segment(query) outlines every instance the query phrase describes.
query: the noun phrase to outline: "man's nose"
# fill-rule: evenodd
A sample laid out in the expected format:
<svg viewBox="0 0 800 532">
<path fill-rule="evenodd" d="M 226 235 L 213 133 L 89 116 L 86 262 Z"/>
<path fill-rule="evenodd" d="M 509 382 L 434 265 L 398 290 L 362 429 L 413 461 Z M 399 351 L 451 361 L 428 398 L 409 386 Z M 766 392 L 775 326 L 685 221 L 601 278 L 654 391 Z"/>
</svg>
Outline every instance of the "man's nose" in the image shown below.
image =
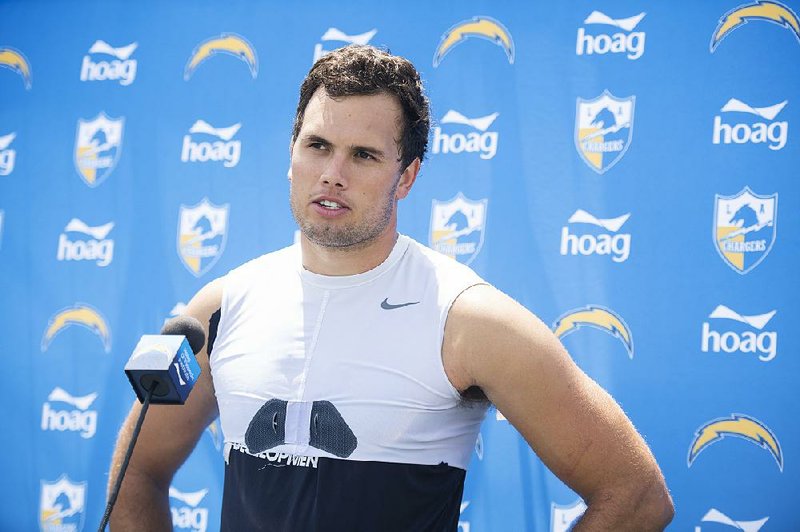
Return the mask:
<svg viewBox="0 0 800 532">
<path fill-rule="evenodd" d="M 346 188 L 347 184 L 347 180 L 345 176 L 346 170 L 346 164 L 342 157 L 333 156 L 328 159 L 327 163 L 323 169 L 320 179 L 326 185 L 339 188 Z"/>
</svg>

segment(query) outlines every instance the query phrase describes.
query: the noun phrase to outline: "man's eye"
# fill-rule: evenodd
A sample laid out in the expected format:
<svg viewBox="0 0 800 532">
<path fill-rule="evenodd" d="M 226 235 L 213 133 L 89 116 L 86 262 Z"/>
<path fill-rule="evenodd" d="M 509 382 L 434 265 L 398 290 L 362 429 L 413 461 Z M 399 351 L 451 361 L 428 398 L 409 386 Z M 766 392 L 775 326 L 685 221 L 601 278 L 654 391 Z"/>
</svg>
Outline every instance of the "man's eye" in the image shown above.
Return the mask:
<svg viewBox="0 0 800 532">
<path fill-rule="evenodd" d="M 360 159 L 369 160 L 374 160 L 375 158 L 374 156 L 369 153 L 365 151 L 361 150 L 361 151 L 356 152 L 356 157 Z"/>
<path fill-rule="evenodd" d="M 311 142 L 307 145 L 311 148 L 317 150 L 321 150 L 326 148 L 326 146 L 321 142 Z"/>
</svg>

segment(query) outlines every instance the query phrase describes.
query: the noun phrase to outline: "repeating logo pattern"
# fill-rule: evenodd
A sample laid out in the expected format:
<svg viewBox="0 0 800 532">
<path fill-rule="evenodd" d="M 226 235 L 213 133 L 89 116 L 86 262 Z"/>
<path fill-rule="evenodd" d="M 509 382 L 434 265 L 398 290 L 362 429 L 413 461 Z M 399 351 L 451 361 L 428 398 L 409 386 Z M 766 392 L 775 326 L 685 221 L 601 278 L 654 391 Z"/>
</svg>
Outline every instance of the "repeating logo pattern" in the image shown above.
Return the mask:
<svg viewBox="0 0 800 532">
<path fill-rule="evenodd" d="M 753 119 L 735 123 L 723 121 L 723 117 L 719 115 L 714 117 L 713 131 L 712 144 L 766 144 L 769 149 L 775 151 L 780 150 L 785 147 L 788 139 L 788 121 L 779 121 L 775 120 L 787 104 L 787 100 L 767 107 L 755 108 L 735 98 L 731 98 L 721 109 L 721 113 L 732 113 L 735 118 L 750 115 Z"/>
<path fill-rule="evenodd" d="M 502 48 L 505 52 L 509 63 L 514 64 L 515 52 L 514 43 L 510 32 L 498 21 L 490 17 L 478 16 L 455 24 L 442 35 L 440 42 L 436 49 L 433 60 L 433 66 L 437 68 L 446 55 L 450 53 L 454 47 L 471 38 L 477 38 L 489 41 Z"/>
<path fill-rule="evenodd" d="M 728 526 L 746 532 L 759 532 L 761 529 L 769 519 L 769 517 L 765 517 L 761 519 L 744 521 L 745 520 L 734 520 L 715 508 L 712 508 L 702 517 L 701 522 L 715 523 Z M 701 527 L 696 527 L 694 532 L 701 532 Z"/>
<path fill-rule="evenodd" d="M 758 0 L 751 3 L 741 5 L 728 12 L 720 19 L 719 24 L 712 36 L 709 51 L 714 52 L 722 40 L 734 31 L 752 21 L 760 21 L 773 23 L 790 30 L 800 42 L 800 21 L 797 16 L 787 5 L 773 1 Z"/>
<path fill-rule="evenodd" d="M 708 422 L 697 429 L 695 436 L 690 445 L 687 460 L 687 464 L 690 468 L 699 454 L 714 444 L 732 436 L 743 439 L 758 446 L 766 451 L 773 457 L 781 471 L 783 471 L 783 455 L 779 441 L 773 432 L 765 424 L 753 417 L 743 414 L 733 414 L 728 418 L 718 418 Z"/>
<path fill-rule="evenodd" d="M 224 33 L 218 36 L 212 37 L 198 44 L 193 51 L 185 68 L 184 75 L 184 79 L 188 81 L 199 66 L 211 57 L 218 54 L 229 55 L 239 59 L 247 65 L 253 79 L 257 78 L 258 68 L 258 61 L 255 49 L 243 36 L 233 33 Z"/>
<path fill-rule="evenodd" d="M 6 68 L 18 74 L 22 79 L 26 90 L 32 89 L 32 74 L 30 62 L 21 51 L 10 47 L 0 47 L 0 68 Z"/>
<path fill-rule="evenodd" d="M 577 99 L 575 134 L 575 143 L 579 154 L 586 164 L 597 173 L 603 174 L 620 160 L 628 149 L 631 141 L 633 128 L 635 96 L 617 98 L 606 90 L 599 96 L 591 100 Z"/>
<path fill-rule="evenodd" d="M 210 202 L 207 197 L 194 206 L 180 205 L 177 246 L 179 256 L 185 267 L 197 277 L 203 276 L 219 259 L 225 247 L 227 236 L 229 205 L 216 206 Z"/>
<path fill-rule="evenodd" d="M 495 91 L 495 77 L 512 85 L 503 55 L 511 66 L 518 60 L 527 67 L 542 58 L 530 52 L 537 40 L 511 38 L 520 24 L 505 26 L 492 17 L 455 18 L 442 25 L 419 51 L 390 36 L 394 51 L 412 58 L 432 53 L 434 69 L 447 59 L 464 70 L 453 75 L 454 70 L 437 70 L 431 81 L 433 108 L 436 114 L 430 134 L 435 170 L 450 164 L 460 170 L 431 175 L 424 171 L 422 184 L 425 201 L 450 197 L 460 190 L 454 199 L 432 200 L 429 245 L 459 261 L 474 264 L 491 235 L 486 232 L 489 192 L 502 191 L 492 209 L 519 211 L 522 220 L 531 194 L 548 193 L 550 179 L 557 179 L 559 191 L 575 192 L 569 211 L 530 220 L 532 227 L 511 225 L 517 241 L 533 237 L 544 242 L 541 252 L 566 274 L 591 280 L 594 273 L 608 270 L 616 279 L 642 273 L 641 265 L 659 263 L 662 274 L 676 252 L 685 257 L 698 253 L 681 237 L 679 246 L 667 248 L 668 231 L 686 230 L 671 224 L 678 219 L 682 225 L 691 190 L 671 205 L 665 195 L 648 205 L 652 185 L 672 187 L 668 182 L 702 177 L 702 186 L 716 192 L 712 233 L 715 248 L 726 265 L 743 276 L 762 264 L 777 242 L 777 193 L 786 194 L 782 226 L 789 236 L 795 219 L 789 217 L 792 189 L 786 190 L 785 161 L 794 157 L 790 124 L 796 106 L 793 88 L 779 67 L 770 71 L 767 83 L 752 87 L 754 76 L 767 70 L 750 68 L 757 61 L 772 65 L 776 56 L 790 60 L 800 42 L 800 21 L 795 8 L 785 1 L 739 0 L 741 3 L 716 20 L 721 10 L 705 20 L 685 16 L 681 21 L 706 24 L 705 32 L 714 29 L 709 47 L 712 53 L 724 42 L 739 54 L 724 72 L 745 82 L 725 78 L 732 89 L 712 97 L 674 98 L 675 105 L 655 107 L 639 88 L 642 66 L 655 67 L 666 56 L 684 59 L 690 43 L 670 33 L 656 30 L 673 13 L 613 12 L 616 7 L 591 8 L 567 16 L 552 34 L 561 35 L 559 56 L 581 67 L 580 75 L 593 74 L 596 79 L 577 78 L 575 83 L 560 86 L 555 98 L 538 92 L 540 72 L 534 68 L 534 84 L 523 69 L 511 74 L 520 77 L 519 91 Z M 108 212 L 119 207 L 108 194 L 127 202 L 126 191 L 151 194 L 149 166 L 138 161 L 150 157 L 131 133 L 134 107 L 153 100 L 138 99 L 160 83 L 160 79 L 140 79 L 139 58 L 150 73 L 150 61 L 168 56 L 146 32 L 120 36 L 104 30 L 103 41 L 99 34 L 81 37 L 71 59 L 53 69 L 53 59 L 20 43 L 47 78 L 37 78 L 37 92 L 32 91 L 32 62 L 18 49 L 0 45 L 0 82 L 14 88 L 6 91 L 10 99 L 6 121 L 0 127 L 0 247 L 4 236 L 4 210 L 8 211 L 7 249 L 0 253 L 0 265 L 13 264 L 19 250 L 25 251 L 29 229 L 41 221 L 48 241 L 42 247 L 42 264 L 57 276 L 76 274 L 75 287 L 90 278 L 93 290 L 112 289 L 105 281 L 112 280 L 120 268 L 120 251 L 130 244 L 118 232 L 126 229 L 124 220 Z M 174 196 L 172 189 L 152 205 L 152 214 L 159 216 L 159 206 L 171 210 L 179 206 L 176 244 L 180 261 L 193 275 L 160 307 L 164 311 L 179 299 L 169 314 L 180 315 L 196 281 L 213 269 L 226 249 L 230 204 L 215 205 L 207 198 L 194 205 L 190 204 L 248 169 L 238 166 L 252 148 L 241 145 L 263 137 L 261 123 L 238 116 L 205 114 L 203 105 L 180 120 L 187 120 L 159 138 L 164 131 L 159 124 L 147 140 L 167 140 L 166 166 L 199 178 L 197 185 L 209 189 L 193 198 Z M 785 297 L 758 284 L 766 274 L 785 277 L 786 264 L 771 262 L 758 276 L 740 280 L 736 275 L 721 287 L 712 282 L 697 291 L 697 307 L 685 314 L 696 316 L 684 337 L 698 366 L 720 370 L 733 377 L 752 370 L 779 384 L 774 374 L 792 373 L 791 331 L 783 330 L 783 323 L 792 323 Z M 35 214 L 29 221 L 14 202 L 19 185 L 41 178 L 43 165 L 37 159 L 46 154 L 62 162 L 59 150 L 49 150 L 44 141 L 59 135 L 71 149 L 72 131 L 57 126 L 64 122 L 54 115 L 51 130 L 31 129 L 27 109 L 35 110 L 45 88 L 67 95 L 60 106 L 73 114 L 66 119 L 78 121 L 73 156 L 76 171 L 88 188 L 66 199 L 71 206 L 66 213 Z M 37 438 L 78 446 L 79 450 L 93 446 L 104 418 L 100 407 L 109 398 L 105 389 L 86 387 L 58 376 L 37 389 L 31 414 Z M 747 464 L 753 483 L 764 484 L 760 474 L 778 475 L 767 456 L 771 456 L 781 471 L 791 445 L 759 420 L 742 413 L 710 420 L 696 430 L 687 457 L 688 468 L 706 451 L 704 458 L 725 451 L 763 455 L 763 463 Z M 255 47 L 238 33 L 220 33 L 221 29 L 188 38 L 175 66 L 151 70 L 166 81 L 182 76 L 188 83 L 199 68 L 214 74 L 216 68 L 255 79 L 260 69 Z M 38 326 L 45 328 L 41 339 L 41 352 L 71 353 L 86 347 L 111 352 L 111 323 L 96 308 L 79 302 L 49 316 L 46 313 L 60 306 L 47 306 Z M 664 172 L 629 174 L 643 168 L 620 167 L 619 179 L 603 182 L 583 179 L 592 173 L 569 172 L 569 166 L 553 166 L 548 153 L 541 153 L 542 138 L 555 137 L 554 157 L 563 157 L 563 127 L 546 127 L 564 118 L 557 100 L 576 98 L 575 132 L 569 131 L 581 159 L 597 174 L 606 174 L 631 147 L 634 117 L 639 121 L 637 145 L 648 162 Z M 87 504 L 87 483 L 71 481 L 61 470 L 41 482 L 38 520 L 42 530 L 79 530 L 83 528 Z M 729 510 L 736 507 L 723 487 L 700 496 L 708 498 L 698 512 L 688 517 L 696 532 L 728 528 L 756 532 L 784 522 L 768 505 L 763 512 Z M 622 343 L 630 359 L 635 354 L 631 329 L 617 312 L 599 304 L 571 309 L 551 325 L 559 339 L 590 326 L 603 331 Z M 315 61 L 341 45 L 378 43 L 378 27 L 371 22 L 361 27 L 334 26 L 340 22 L 317 20 L 305 45 Z M 209 489 L 197 489 L 202 483 L 187 483 L 196 490 L 187 492 L 170 487 L 170 509 L 175 530 L 207 530 L 211 515 Z M 715 162 L 714 172 L 701 169 L 689 176 L 671 173 L 669 162 L 692 155 L 675 149 L 695 142 L 695 136 L 687 134 L 692 127 Z M 551 504 L 550 530 L 569 530 L 587 506 L 579 499 L 570 505 Z M 540 274 L 536 258 L 493 256 L 479 262 L 480 273 L 491 280 L 497 264 L 508 258 L 509 270 L 530 268 L 531 278 Z M 462 501 L 457 528 L 462 532 L 479 529 L 487 514 L 476 499 Z M 491 423 L 486 441 L 481 433 L 475 442 L 475 454 L 483 467 L 494 467 L 498 454 L 491 447 L 491 430 L 512 430 L 502 424 Z M 131 165 L 146 170 L 96 189 L 114 172 L 122 157 L 123 140 Z M 747 408 L 747 399 L 762 390 L 744 384 L 736 390 L 720 390 L 714 400 L 727 402 L 734 397 Z M 270 79 L 259 84 L 265 87 L 290 74 L 282 71 L 280 50 L 268 51 Z M 514 100 L 536 99 L 544 113 L 528 117 L 515 112 Z M 236 85 L 229 85 L 230 95 L 209 84 L 207 99 L 237 100 Z M 224 444 L 218 419 L 205 430 L 218 451 Z M 604 87 L 615 87 L 613 75 L 626 86 L 614 92 L 639 96 L 615 97 L 608 89 L 592 99 L 577 98 L 578 95 L 593 97 Z M 663 230 L 639 233 L 652 223 L 653 212 L 662 209 Z M 688 142 L 658 146 L 659 136 L 642 137 L 656 131 Z M 504 165 L 519 161 L 525 184 L 518 186 L 520 175 L 510 175 Z M 765 37 L 789 44 L 789 50 L 765 49 Z M 302 460 L 302 457 L 270 456 L 265 458 L 280 465 Z M 475 50 L 496 61 L 489 65 L 475 61 Z M 643 350 L 648 335 L 637 328 L 637 344 Z M 66 176 L 57 172 L 46 179 L 48 188 Z M 723 189 L 713 182 L 727 177 L 735 188 Z M 791 260 L 791 247 L 769 260 Z M 85 100 L 96 107 L 75 111 L 75 103 Z M 151 124 L 171 117 L 144 113 Z M 448 99 L 447 81 L 455 84 L 457 97 Z M 61 289 L 71 290 L 73 285 L 56 282 L 55 299 Z M 762 52 L 747 57 L 740 52 L 748 47 Z M 708 60 L 725 68 L 719 53 Z M 88 478 L 86 471 L 70 471 L 77 478 Z M 661 295 L 673 288 L 665 277 Z M 455 20 L 462 20 L 440 35 L 438 32 Z M 236 205 L 238 192 L 224 198 Z M 137 216 L 151 216 L 134 204 Z M 276 233 L 288 236 L 286 228 L 276 227 Z M 546 521 L 547 506 L 538 510 Z M 252 228 L 244 219 L 240 230 Z M 39 277 L 47 284 L 51 273 Z M 102 498 L 102 488 L 91 496 Z M 773 419 L 774 429 L 785 430 Z M 111 102 L 102 103 L 106 96 L 114 96 Z M 147 258 L 132 255 L 137 263 Z M 498 410 L 495 419 L 506 420 Z M 632 250 L 633 235 L 636 235 L 636 249 Z M 490 239 L 486 251 L 495 249 Z"/>
<path fill-rule="evenodd" d="M 10 146 L 16 137 L 16 132 L 12 132 L 0 137 L 0 176 L 9 176 L 13 171 L 15 166 L 16 156 L 16 150 Z"/>
<path fill-rule="evenodd" d="M 46 351 L 55 337 L 65 330 L 74 325 L 87 329 L 97 336 L 101 341 L 106 353 L 110 352 L 111 348 L 111 332 L 106 319 L 94 308 L 84 303 L 78 303 L 73 306 L 65 308 L 57 312 L 49 321 L 41 342 L 41 350 Z"/>
<path fill-rule="evenodd" d="M 762 262 L 772 248 L 776 235 L 778 194 L 766 195 L 757 195 L 748 186 L 733 196 L 715 195 L 714 228 L 714 241 L 716 249 L 725 263 L 738 273 L 747 274 Z"/>
<path fill-rule="evenodd" d="M 624 345 L 629 357 L 633 359 L 634 353 L 633 338 L 629 327 L 617 313 L 608 308 L 597 305 L 588 305 L 586 307 L 570 310 L 557 319 L 553 324 L 552 329 L 557 338 L 561 338 L 576 331 L 585 326 L 601 330 L 619 339 Z"/>
<path fill-rule="evenodd" d="M 75 165 L 79 175 L 89 187 L 96 187 L 108 177 L 116 166 L 121 153 L 124 125 L 124 117 L 111 118 L 101 111 L 95 119 L 87 120 L 79 119 L 76 137 L 74 156 Z"/>
<path fill-rule="evenodd" d="M 776 331 L 764 330 L 777 311 L 773 310 L 764 314 L 752 315 L 742 315 L 724 305 L 718 305 L 709 315 L 709 320 L 715 320 L 713 324 L 709 321 L 703 322 L 702 329 L 701 350 L 705 352 L 730 354 L 739 353 L 746 355 L 756 356 L 760 361 L 765 362 L 773 360 L 777 353 L 778 336 Z"/>
<path fill-rule="evenodd" d="M 90 48 L 87 54 L 82 59 L 80 78 L 83 82 L 100 81 L 117 81 L 120 85 L 127 86 L 134 82 L 136 75 L 138 63 L 136 59 L 130 58 L 138 46 L 137 42 L 116 48 L 101 40 L 97 40 Z"/>
<path fill-rule="evenodd" d="M 574 524 L 583 514 L 586 510 L 587 506 L 581 498 L 571 504 L 563 505 L 552 502 L 551 507 L 550 532 L 566 532 L 570 530 Z"/>
<path fill-rule="evenodd" d="M 456 111 L 451 109 L 440 120 L 440 124 L 455 124 L 467 127 L 467 132 L 455 131 L 443 134 L 441 126 L 433 126 L 432 135 L 431 154 L 450 154 L 473 153 L 478 154 L 480 158 L 486 160 L 493 159 L 497 152 L 499 134 L 494 131 L 487 131 L 492 125 L 499 115 L 497 112 L 481 117 L 471 119 Z"/>
<path fill-rule="evenodd" d="M 373 29 L 363 33 L 354 35 L 349 35 L 337 28 L 333 27 L 329 27 L 320 39 L 323 42 L 315 44 L 313 61 L 315 62 L 332 50 L 325 49 L 323 43 L 326 42 L 335 42 L 340 43 L 337 48 L 350 44 L 367 45 L 377 33 L 378 29 Z"/>
<path fill-rule="evenodd" d="M 190 129 L 188 134 L 183 137 L 181 156 L 181 162 L 220 162 L 226 168 L 235 167 L 239 162 L 242 148 L 241 141 L 233 138 L 242 126 L 240 122 L 224 128 L 216 128 L 202 120 L 197 120 Z"/>
<path fill-rule="evenodd" d="M 474 200 L 467 199 L 460 191 L 455 197 L 447 201 L 433 200 L 431 219 L 430 238 L 429 245 L 437 251 L 466 264 L 470 264 L 480 252 L 484 241 L 486 217 L 488 199 Z"/>
<path fill-rule="evenodd" d="M 77 532 L 83 529 L 85 513 L 87 490 L 87 482 L 72 482 L 67 475 L 63 475 L 55 481 L 41 481 L 39 515 L 40 529 L 45 532 Z"/>
<path fill-rule="evenodd" d="M 182 492 L 173 486 L 170 486 L 169 491 L 170 504 L 173 526 L 174 530 L 189 530 L 195 532 L 206 532 L 209 520 L 208 513 L 208 508 L 201 505 L 202 501 L 208 493 L 208 489 L 203 489 L 193 492 Z"/>
<path fill-rule="evenodd" d="M 593 11 L 582 23 L 587 26 L 600 26 L 616 28 L 622 30 L 613 34 L 605 33 L 588 33 L 585 27 L 578 28 L 576 47 L 576 55 L 588 55 L 623 54 L 630 60 L 640 59 L 645 50 L 645 42 L 646 34 L 642 31 L 633 31 L 647 14 L 643 12 L 637 15 L 622 19 L 614 19 L 599 11 Z"/>
<path fill-rule="evenodd" d="M 107 237 L 114 226 L 114 222 L 109 222 L 101 226 L 91 227 L 78 218 L 72 218 L 68 223 L 59 237 L 57 255 L 57 261 L 92 261 L 101 267 L 107 266 L 113 261 L 114 247 L 114 240 Z M 77 234 L 86 235 L 83 237 L 70 236 Z"/>
<path fill-rule="evenodd" d="M 55 387 L 43 403 L 41 425 L 42 431 L 77 432 L 84 439 L 91 439 L 96 434 L 98 411 L 89 409 L 99 394 L 95 392 L 79 397 L 73 396 L 60 387 Z M 65 409 L 64 404 L 69 405 Z M 69 406 L 73 407 L 70 411 Z"/>
<path fill-rule="evenodd" d="M 571 233 L 569 225 L 562 227 L 560 249 L 560 255 L 584 256 L 593 255 L 609 255 L 612 261 L 618 263 L 624 262 L 630 257 L 631 241 L 631 234 L 619 232 L 630 216 L 630 212 L 614 218 L 606 219 L 597 218 L 583 209 L 577 209 L 568 220 L 568 224 L 583 226 L 589 225 L 601 228 L 608 232 L 584 232 L 583 234 Z"/>
</svg>

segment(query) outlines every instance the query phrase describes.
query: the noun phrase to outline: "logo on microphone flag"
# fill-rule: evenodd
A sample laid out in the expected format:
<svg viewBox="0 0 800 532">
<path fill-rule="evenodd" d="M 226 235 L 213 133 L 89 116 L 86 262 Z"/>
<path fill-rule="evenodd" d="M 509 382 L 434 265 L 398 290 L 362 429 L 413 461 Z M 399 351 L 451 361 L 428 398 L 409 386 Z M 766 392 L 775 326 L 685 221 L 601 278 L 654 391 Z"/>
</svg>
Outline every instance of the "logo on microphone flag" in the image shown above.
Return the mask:
<svg viewBox="0 0 800 532">
<path fill-rule="evenodd" d="M 218 206 L 211 203 L 206 197 L 200 202 L 192 207 L 184 205 L 180 205 L 177 244 L 178 255 L 186 268 L 197 277 L 201 277 L 218 261 L 224 250 L 227 237 L 227 227 L 229 208 L 229 204 Z"/>
<path fill-rule="evenodd" d="M 124 117 L 116 118 L 111 118 L 101 111 L 94 119 L 90 120 L 79 119 L 74 152 L 74 161 L 78 174 L 89 187 L 95 188 L 108 177 L 117 165 L 122 147 Z"/>
<path fill-rule="evenodd" d="M 86 482 L 74 483 L 64 474 L 55 482 L 41 481 L 40 506 L 39 516 L 40 528 L 43 532 L 76 532 L 82 530 L 84 522 L 86 499 Z"/>
</svg>

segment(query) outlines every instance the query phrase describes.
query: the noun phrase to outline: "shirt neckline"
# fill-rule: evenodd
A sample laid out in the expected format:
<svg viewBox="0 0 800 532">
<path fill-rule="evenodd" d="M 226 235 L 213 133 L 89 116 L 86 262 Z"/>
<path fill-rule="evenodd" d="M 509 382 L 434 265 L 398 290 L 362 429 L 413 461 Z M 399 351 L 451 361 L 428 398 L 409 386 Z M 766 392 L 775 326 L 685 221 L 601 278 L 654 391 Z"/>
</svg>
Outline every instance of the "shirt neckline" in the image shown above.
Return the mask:
<svg viewBox="0 0 800 532">
<path fill-rule="evenodd" d="M 341 276 L 332 276 L 314 273 L 306 269 L 302 266 L 302 256 L 299 243 L 297 245 L 297 258 L 299 274 L 303 282 L 319 287 L 324 288 L 332 289 L 353 287 L 370 282 L 379 277 L 392 268 L 402 257 L 410 245 L 410 238 L 404 235 L 398 233 L 397 239 L 390 253 L 384 261 L 373 269 L 358 274 Z"/>
</svg>

